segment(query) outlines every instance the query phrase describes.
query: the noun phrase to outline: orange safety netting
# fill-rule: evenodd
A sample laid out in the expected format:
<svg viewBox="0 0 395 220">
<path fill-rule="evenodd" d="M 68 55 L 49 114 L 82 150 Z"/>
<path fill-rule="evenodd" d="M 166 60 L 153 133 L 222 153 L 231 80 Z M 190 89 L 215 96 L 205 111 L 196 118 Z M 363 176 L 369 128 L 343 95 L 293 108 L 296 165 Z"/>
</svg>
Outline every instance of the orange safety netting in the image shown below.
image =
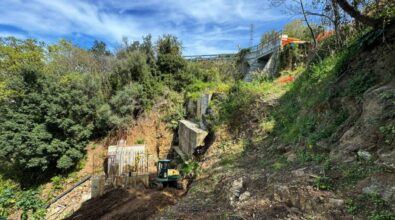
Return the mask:
<svg viewBox="0 0 395 220">
<path fill-rule="evenodd" d="M 286 38 L 282 38 L 282 46 L 284 46 L 291 43 L 305 43 L 305 41 L 303 41 L 297 38 L 288 37 Z"/>
<path fill-rule="evenodd" d="M 295 77 L 291 75 L 285 75 L 287 76 L 283 76 L 279 77 L 278 82 L 281 83 L 285 84 L 291 82 L 295 80 Z"/>
</svg>

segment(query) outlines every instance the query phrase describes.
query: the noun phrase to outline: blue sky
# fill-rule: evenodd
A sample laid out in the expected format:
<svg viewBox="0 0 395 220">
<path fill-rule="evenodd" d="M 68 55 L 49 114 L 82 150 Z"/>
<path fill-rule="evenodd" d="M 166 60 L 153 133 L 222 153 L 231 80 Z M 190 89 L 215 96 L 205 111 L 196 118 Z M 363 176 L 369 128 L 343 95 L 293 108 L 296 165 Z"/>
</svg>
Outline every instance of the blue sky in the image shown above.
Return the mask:
<svg viewBox="0 0 395 220">
<path fill-rule="evenodd" d="M 272 29 L 280 30 L 285 23 L 293 19 L 279 8 L 270 7 L 269 1 L 261 0 L 106 0 L 0 0 L 0 37 L 13 35 L 18 38 L 34 38 L 47 43 L 56 43 L 60 38 L 65 38 L 82 47 L 89 48 L 95 39 L 102 40 L 113 49 L 119 45 L 123 37 L 127 37 L 130 41 L 141 40 L 142 36 L 150 33 L 154 39 L 163 34 L 174 34 L 183 42 L 183 55 L 229 53 L 237 51 L 238 46 L 246 48 L 249 44 L 249 37 L 250 24 L 254 24 L 254 42 L 258 43 L 261 34 Z"/>
</svg>

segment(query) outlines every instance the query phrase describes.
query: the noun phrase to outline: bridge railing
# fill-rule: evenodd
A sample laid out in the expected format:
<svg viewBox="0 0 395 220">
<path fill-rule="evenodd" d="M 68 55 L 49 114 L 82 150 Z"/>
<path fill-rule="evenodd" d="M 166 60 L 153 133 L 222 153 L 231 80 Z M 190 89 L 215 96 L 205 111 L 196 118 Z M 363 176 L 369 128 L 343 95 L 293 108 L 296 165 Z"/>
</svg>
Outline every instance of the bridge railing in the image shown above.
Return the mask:
<svg viewBox="0 0 395 220">
<path fill-rule="evenodd" d="M 267 41 L 254 46 L 247 48 L 251 51 L 246 55 L 245 59 L 256 59 L 267 55 L 271 53 L 276 49 L 282 46 L 282 31 L 279 31 Z M 198 55 L 194 55 L 182 56 L 187 60 L 193 61 L 206 60 L 231 60 L 236 59 L 236 54 L 232 54 L 231 53 L 227 54 L 216 54 Z"/>
<path fill-rule="evenodd" d="M 235 55 L 237 54 L 232 54 L 228 53 L 230 54 L 218 54 L 200 55 L 194 55 L 182 56 L 187 60 L 228 60 L 235 59 Z"/>
<path fill-rule="evenodd" d="M 275 49 L 279 47 L 281 47 L 282 39 L 282 32 L 276 32 L 275 36 L 274 36 L 266 42 L 262 43 L 259 44 L 249 48 L 250 50 L 250 54 L 246 56 L 248 57 L 246 58 L 255 58 L 264 56 L 271 53 Z"/>
</svg>

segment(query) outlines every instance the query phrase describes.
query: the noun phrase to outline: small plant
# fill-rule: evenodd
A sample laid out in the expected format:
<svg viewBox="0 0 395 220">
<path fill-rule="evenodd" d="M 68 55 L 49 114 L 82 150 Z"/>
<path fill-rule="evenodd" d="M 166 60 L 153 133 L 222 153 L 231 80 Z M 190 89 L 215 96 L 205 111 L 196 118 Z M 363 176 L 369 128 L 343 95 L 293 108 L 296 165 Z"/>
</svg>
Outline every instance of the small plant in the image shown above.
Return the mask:
<svg viewBox="0 0 395 220">
<path fill-rule="evenodd" d="M 62 189 L 63 184 L 64 180 L 61 176 L 55 176 L 51 178 L 52 186 L 53 184 L 53 189 L 57 190 Z"/>
<path fill-rule="evenodd" d="M 276 171 L 282 170 L 283 169 L 287 167 L 288 165 L 287 161 L 284 157 L 280 157 L 272 164 L 272 168 Z"/>
<path fill-rule="evenodd" d="M 275 162 L 272 166 L 273 169 L 277 171 L 283 169 L 285 166 L 286 168 L 286 164 L 281 162 L 277 162 L 279 161 Z"/>
<path fill-rule="evenodd" d="M 272 119 L 270 120 L 265 121 L 260 124 L 260 129 L 264 132 L 268 134 L 272 132 L 275 125 L 275 121 Z"/>
<path fill-rule="evenodd" d="M 395 142 L 395 124 L 387 124 L 389 125 L 382 126 L 379 128 L 380 132 L 384 135 L 384 142 L 389 145 L 390 145 Z"/>
<path fill-rule="evenodd" d="M 198 168 L 199 168 L 199 164 L 195 161 L 188 161 L 190 162 L 185 162 L 182 167 L 181 169 L 181 173 L 184 177 L 185 176 L 195 175 Z"/>
<path fill-rule="evenodd" d="M 144 139 L 138 138 L 135 142 L 135 144 L 144 144 Z"/>
<path fill-rule="evenodd" d="M 346 207 L 347 212 L 353 215 L 357 214 L 358 208 L 354 201 L 353 200 L 349 198 L 350 199 L 348 199 L 345 201 Z"/>
<path fill-rule="evenodd" d="M 315 178 L 313 185 L 319 189 L 322 190 L 329 190 L 333 188 L 333 182 L 331 178 L 326 176 L 319 176 Z"/>
<path fill-rule="evenodd" d="M 220 149 L 223 150 L 227 149 L 229 146 L 230 145 L 229 142 L 221 142 L 221 144 L 219 146 Z"/>
</svg>

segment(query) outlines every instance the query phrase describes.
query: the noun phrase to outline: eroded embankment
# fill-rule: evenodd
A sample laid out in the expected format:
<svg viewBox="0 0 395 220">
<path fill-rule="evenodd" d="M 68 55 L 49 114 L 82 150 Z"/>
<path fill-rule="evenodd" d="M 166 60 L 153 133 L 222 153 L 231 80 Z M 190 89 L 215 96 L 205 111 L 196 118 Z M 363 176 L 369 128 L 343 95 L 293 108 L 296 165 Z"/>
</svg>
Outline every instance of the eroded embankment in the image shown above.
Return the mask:
<svg viewBox="0 0 395 220">
<path fill-rule="evenodd" d="M 339 53 L 334 57 L 329 57 L 320 64 L 300 75 L 289 91 L 280 97 L 257 97 L 249 105 L 242 108 L 245 112 L 236 111 L 235 117 L 231 121 L 216 132 L 216 139 L 200 163 L 201 171 L 185 197 L 157 217 L 167 219 L 348 219 L 395 219 L 395 201 L 395 148 L 394 133 L 391 129 L 395 122 L 395 67 L 393 63 L 395 55 L 395 27 L 386 31 L 386 43 L 379 37 L 365 45 L 369 41 L 361 37 L 356 51 Z"/>
</svg>

